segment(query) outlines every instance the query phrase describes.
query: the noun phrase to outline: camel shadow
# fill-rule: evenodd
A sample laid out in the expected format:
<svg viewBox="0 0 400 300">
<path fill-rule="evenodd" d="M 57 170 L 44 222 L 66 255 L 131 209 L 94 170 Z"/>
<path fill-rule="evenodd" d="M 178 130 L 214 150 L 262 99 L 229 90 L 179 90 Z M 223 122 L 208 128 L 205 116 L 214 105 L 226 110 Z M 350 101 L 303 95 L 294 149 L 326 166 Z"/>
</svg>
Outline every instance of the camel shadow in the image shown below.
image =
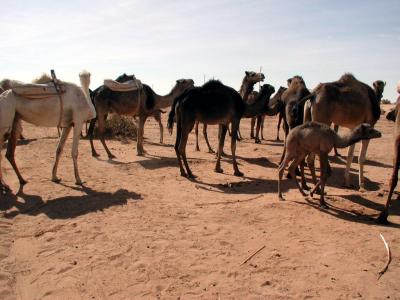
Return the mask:
<svg viewBox="0 0 400 300">
<path fill-rule="evenodd" d="M 248 181 L 233 181 L 228 183 L 220 184 L 207 183 L 197 179 L 193 180 L 196 184 L 196 188 L 219 193 L 238 194 L 246 194 L 251 195 L 255 194 L 276 193 L 277 191 L 277 184 L 276 180 L 255 178 L 245 176 L 244 178 L 248 179 Z M 288 189 L 287 184 L 282 184 L 282 192 L 286 192 Z M 295 183 L 292 184 L 295 185 Z"/>
<path fill-rule="evenodd" d="M 388 168 L 392 168 L 392 165 L 390 165 L 380 162 L 372 160 L 368 160 L 368 158 L 365 162 L 365 166 L 370 166 Z M 330 156 L 329 159 L 330 162 L 333 162 L 340 165 L 346 165 L 347 161 L 347 159 L 345 155 L 340 157 L 336 156 Z M 358 158 L 359 157 L 355 156 L 353 158 L 352 164 L 356 164 L 358 166 Z M 357 168 L 357 173 L 358 171 L 358 167 Z"/>
<path fill-rule="evenodd" d="M 157 146 L 159 146 L 169 148 L 173 148 L 174 146 L 174 144 L 157 143 L 155 142 L 146 141 L 146 144 Z"/>
<path fill-rule="evenodd" d="M 303 205 L 306 205 L 315 209 L 321 212 L 340 219 L 347 221 L 366 224 L 366 225 L 383 226 L 387 226 L 395 228 L 400 228 L 400 224 L 388 223 L 390 224 L 379 224 L 375 222 L 376 216 L 361 214 L 355 211 L 345 210 L 347 209 L 340 208 L 329 203 L 329 198 L 328 201 L 328 209 L 321 209 L 319 205 L 319 201 L 315 199 L 310 199 L 309 197 L 305 197 L 306 202 L 296 201 L 292 201 L 292 202 Z M 366 203 L 370 202 L 369 200 L 362 197 L 359 198 L 365 199 L 360 202 L 363 203 L 366 199 Z M 399 211 L 399 207 L 397 207 L 397 215 Z M 389 213 L 392 215 L 392 211 Z M 347 196 L 342 196 L 345 198 Z"/>
<path fill-rule="evenodd" d="M 149 170 L 153 170 L 162 168 L 171 167 L 177 167 L 178 169 L 179 165 L 177 159 L 178 158 L 164 157 L 152 155 L 146 155 L 147 159 L 134 162 L 140 165 L 144 168 Z"/>
<path fill-rule="evenodd" d="M 278 166 L 278 165 L 272 162 L 265 157 L 247 157 L 237 156 L 237 158 L 246 161 L 247 163 L 254 164 L 259 165 L 259 166 L 267 168 L 277 168 Z M 231 156 L 228 157 L 231 158 Z"/>
<path fill-rule="evenodd" d="M 70 187 L 76 190 L 82 191 L 86 194 L 77 196 L 67 196 L 57 197 L 47 201 L 43 201 L 42 196 L 26 194 L 21 190 L 15 195 L 8 195 L 1 201 L 0 210 L 5 211 L 13 207 L 17 208 L 17 210 L 3 213 L 5 218 L 13 218 L 20 214 L 35 216 L 41 214 L 45 214 L 51 219 L 66 219 L 73 218 L 93 212 L 100 211 L 113 206 L 127 204 L 128 200 L 142 200 L 142 196 L 134 192 L 131 192 L 125 189 L 120 189 L 114 192 L 97 192 L 88 187 L 80 187 L 82 188 Z M 20 198 L 25 202 L 20 202 L 18 198 Z"/>
</svg>

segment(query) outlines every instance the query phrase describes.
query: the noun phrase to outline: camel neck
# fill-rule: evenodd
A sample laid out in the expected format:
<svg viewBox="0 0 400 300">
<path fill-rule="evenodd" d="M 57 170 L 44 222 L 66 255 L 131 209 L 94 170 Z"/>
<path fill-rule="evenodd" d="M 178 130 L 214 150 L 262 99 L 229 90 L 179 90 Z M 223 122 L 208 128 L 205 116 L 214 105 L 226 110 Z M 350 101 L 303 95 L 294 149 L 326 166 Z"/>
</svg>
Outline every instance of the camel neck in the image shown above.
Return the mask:
<svg viewBox="0 0 400 300">
<path fill-rule="evenodd" d="M 243 81 L 239 92 L 242 98 L 246 103 L 247 101 L 249 96 L 252 91 L 253 91 L 254 83 L 247 82 L 245 78 Z"/>
<path fill-rule="evenodd" d="M 179 95 L 177 91 L 174 89 L 173 89 L 166 95 L 160 95 L 156 94 L 153 90 L 156 106 L 157 108 L 161 109 L 166 108 L 172 105 L 174 99 Z"/>
<path fill-rule="evenodd" d="M 345 148 L 361 140 L 362 139 L 358 136 L 354 135 L 354 133 L 355 132 L 351 131 L 349 133 L 341 135 L 337 134 L 336 133 L 335 146 L 338 148 Z"/>
</svg>

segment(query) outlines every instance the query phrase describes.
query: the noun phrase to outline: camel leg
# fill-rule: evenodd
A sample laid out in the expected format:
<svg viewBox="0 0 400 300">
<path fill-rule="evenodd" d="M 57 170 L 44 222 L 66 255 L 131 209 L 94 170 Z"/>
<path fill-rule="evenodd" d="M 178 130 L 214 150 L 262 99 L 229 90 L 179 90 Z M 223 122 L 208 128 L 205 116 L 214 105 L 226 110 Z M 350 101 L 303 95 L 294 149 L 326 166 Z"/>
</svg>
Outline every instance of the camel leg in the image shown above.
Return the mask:
<svg viewBox="0 0 400 300">
<path fill-rule="evenodd" d="M 278 174 L 278 194 L 279 200 L 283 201 L 284 199 L 282 195 L 281 189 L 281 185 L 282 177 L 284 173 L 284 171 L 286 167 L 291 160 L 286 154 L 283 160 L 280 164 Z"/>
<path fill-rule="evenodd" d="M 341 157 L 341 156 L 336 147 L 335 145 L 334 147 L 334 152 L 335 156 L 340 157 Z M 338 133 L 339 127 L 339 125 L 335 124 L 334 125 L 334 130 L 337 134 Z"/>
<path fill-rule="evenodd" d="M 264 128 L 265 116 L 262 116 L 261 119 L 260 129 L 261 135 L 261 140 L 265 140 L 264 137 L 263 132 Z"/>
<path fill-rule="evenodd" d="M 78 154 L 79 156 L 78 148 L 80 137 L 80 135 L 82 131 L 83 123 L 79 123 L 81 124 L 74 124 L 73 135 L 72 151 L 71 152 L 74 168 L 74 173 L 76 182 L 74 183 L 77 185 L 83 185 L 83 183 L 81 179 L 80 180 L 78 165 Z"/>
<path fill-rule="evenodd" d="M 344 186 L 349 187 L 350 187 L 350 170 L 351 164 L 353 160 L 355 144 L 354 144 L 350 146 L 349 146 L 347 158 L 346 168 L 345 171 L 345 181 Z"/>
<path fill-rule="evenodd" d="M 195 124 L 195 132 L 196 142 L 195 151 L 200 151 L 199 144 L 199 133 L 198 129 L 199 125 L 199 121 L 196 121 Z"/>
<path fill-rule="evenodd" d="M 106 117 L 101 117 L 99 118 L 98 119 L 98 127 L 99 137 L 102 144 L 107 153 L 109 159 L 112 159 L 116 157 L 111 153 L 111 152 L 107 146 L 105 142 L 104 134 L 105 128 L 105 123 Z"/>
<path fill-rule="evenodd" d="M 96 151 L 94 147 L 93 138 L 94 134 L 94 130 L 97 119 L 98 118 L 95 118 L 90 121 L 88 132 L 87 134 L 89 137 L 89 138 L 92 154 L 93 157 L 98 157 L 99 155 Z"/>
<path fill-rule="evenodd" d="M 231 146 L 232 158 L 233 162 L 234 174 L 236 176 L 241 176 L 245 175 L 241 172 L 239 170 L 236 159 L 236 140 L 237 142 L 236 132 L 239 130 L 233 130 L 237 128 L 239 128 L 240 120 L 239 118 L 238 120 L 234 120 L 232 123 L 232 127 Z M 224 131 L 222 131 L 222 138 L 225 139 L 226 130 Z"/>
<path fill-rule="evenodd" d="M 305 161 L 304 160 L 300 162 L 300 167 L 301 181 L 301 185 L 304 190 L 310 190 L 310 189 L 307 185 L 305 177 L 304 172 Z"/>
<path fill-rule="evenodd" d="M 209 142 L 207 132 L 207 124 L 203 124 L 203 135 L 205 140 L 208 147 L 208 152 L 211 153 L 215 153 L 215 152 L 212 148 Z"/>
<path fill-rule="evenodd" d="M 370 140 L 362 140 L 361 143 L 361 148 L 358 161 L 359 163 L 359 188 L 361 191 L 365 189 L 364 174 L 364 166 L 366 158 L 366 155 L 369 143 Z"/>
<path fill-rule="evenodd" d="M 305 154 L 299 154 L 301 155 L 297 157 L 293 160 L 288 169 L 289 174 L 290 174 L 295 181 L 298 189 L 303 196 L 305 196 L 307 195 L 302 188 L 298 180 L 297 181 L 296 173 L 295 171 L 300 163 L 304 160 L 305 156 Z"/>
<path fill-rule="evenodd" d="M 6 139 L 7 138 L 3 138 L 3 134 L 0 138 L 0 192 L 3 194 L 5 194 L 10 191 L 10 187 L 4 182 L 2 174 L 1 163 L 2 157 L 1 152 L 2 146 L 3 148 L 4 139 Z"/>
<path fill-rule="evenodd" d="M 276 141 L 280 141 L 279 134 L 280 129 L 281 125 L 282 119 L 283 118 L 281 113 L 279 113 L 278 116 L 279 116 L 278 120 L 277 129 L 277 134 Z"/>
<path fill-rule="evenodd" d="M 181 137 L 179 145 L 179 149 L 178 149 L 184 163 L 186 170 L 188 178 L 196 178 L 191 171 L 188 164 L 186 154 L 186 146 L 189 134 L 193 128 L 195 123 L 195 120 L 185 120 L 182 122 L 181 133 Z"/>
<path fill-rule="evenodd" d="M 57 171 L 60 158 L 61 154 L 62 154 L 65 143 L 68 136 L 72 128 L 72 126 L 68 126 L 70 127 L 63 128 L 62 131 L 60 139 L 57 147 L 56 154 L 56 159 L 53 167 L 52 174 L 52 181 L 54 182 L 58 182 L 62 181 L 57 177 Z"/>
<path fill-rule="evenodd" d="M 8 160 L 12 166 L 19 180 L 21 186 L 22 185 L 23 185 L 27 183 L 27 182 L 22 176 L 20 173 L 15 161 L 15 151 L 17 143 L 18 138 L 20 135 L 20 131 L 22 130 L 20 118 L 16 115 L 15 115 L 14 119 L 10 136 L 8 140 L 8 142 L 6 156 Z"/>
<path fill-rule="evenodd" d="M 253 139 L 255 138 L 254 131 L 255 124 L 256 122 L 256 118 L 254 117 L 252 118 L 251 119 L 251 127 L 250 138 Z"/>
<path fill-rule="evenodd" d="M 183 163 L 182 162 L 180 153 L 179 148 L 181 142 L 182 132 L 182 127 L 180 117 L 178 113 L 176 115 L 176 121 L 177 129 L 175 146 L 174 147 L 178 161 L 180 169 L 181 176 L 186 177 L 187 177 L 187 175 L 183 167 Z"/>
<path fill-rule="evenodd" d="M 400 164 L 400 141 L 398 138 L 395 143 L 395 153 L 393 169 L 391 178 L 389 183 L 390 187 L 388 197 L 385 206 L 383 210 L 380 214 L 376 221 L 378 223 L 379 223 L 383 224 L 388 223 L 387 217 L 388 218 L 390 204 L 392 196 L 393 193 L 398 181 L 398 175 Z"/>
<path fill-rule="evenodd" d="M 163 144 L 163 126 L 161 120 L 161 112 L 159 112 L 154 115 L 154 118 L 159 125 L 160 133 L 160 144 Z"/>
<path fill-rule="evenodd" d="M 307 163 L 308 167 L 310 170 L 314 186 L 315 185 L 317 184 L 317 182 L 315 168 L 315 154 L 311 153 L 307 156 Z"/>
<path fill-rule="evenodd" d="M 137 140 L 137 154 L 138 156 L 142 156 L 146 153 L 143 147 L 143 145 L 144 127 L 147 117 L 142 114 L 140 114 L 139 117 L 139 124 Z"/>
<path fill-rule="evenodd" d="M 224 125 L 219 125 L 219 132 L 218 137 L 219 135 L 219 141 L 217 155 L 217 159 L 215 168 L 215 172 L 219 173 L 223 173 L 223 168 L 222 170 L 220 162 L 224 146 L 224 142 L 227 130 L 228 130 L 228 126 Z M 236 128 L 235 130 L 232 124 L 231 137 L 232 139 L 234 135 L 236 139 L 237 138 L 236 133 Z"/>
<path fill-rule="evenodd" d="M 319 155 L 320 159 L 320 186 L 321 190 L 320 197 L 320 207 L 324 208 L 328 208 L 328 207 L 324 199 L 324 190 L 327 178 L 328 164 L 328 154 L 326 153 L 322 153 Z"/>
<path fill-rule="evenodd" d="M 256 119 L 257 123 L 256 124 L 256 130 L 255 143 L 260 145 L 261 141 L 259 137 L 261 125 L 262 119 L 263 116 L 258 116 Z"/>
</svg>

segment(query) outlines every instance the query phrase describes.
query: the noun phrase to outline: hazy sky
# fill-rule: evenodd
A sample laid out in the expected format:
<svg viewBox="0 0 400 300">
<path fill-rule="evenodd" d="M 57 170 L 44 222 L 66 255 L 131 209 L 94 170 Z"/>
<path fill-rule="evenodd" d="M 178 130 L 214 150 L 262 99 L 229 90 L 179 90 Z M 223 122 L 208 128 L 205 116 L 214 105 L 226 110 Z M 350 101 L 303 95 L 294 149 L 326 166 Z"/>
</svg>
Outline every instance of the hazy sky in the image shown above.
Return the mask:
<svg viewBox="0 0 400 300">
<path fill-rule="evenodd" d="M 203 77 L 219 79 L 226 84 L 238 89 L 245 70 L 258 70 L 262 66 L 267 82 L 276 86 L 285 85 L 287 78 L 297 74 L 302 75 L 308 87 L 312 88 L 320 82 L 337 80 L 343 72 L 351 72 L 359 79 L 370 84 L 377 79 L 388 81 L 383 97 L 396 100 L 395 86 L 400 77 L 400 0 L 367 1 L 328 1 L 308 0 L 286 1 L 219 1 L 215 0 L 189 1 L 131 1 L 125 0 L 87 1 L 44 1 L 0 0 L 2 10 L 0 18 L 0 76 L 27 81 L 44 71 L 55 68 L 58 78 L 79 83 L 78 76 L 79 70 L 86 69 L 92 73 L 92 89 L 101 84 L 104 78 L 114 78 L 123 73 L 133 73 L 144 82 L 153 86 L 156 92 L 163 94 L 168 92 L 177 78 L 193 78 L 196 84 L 203 84 Z"/>
</svg>

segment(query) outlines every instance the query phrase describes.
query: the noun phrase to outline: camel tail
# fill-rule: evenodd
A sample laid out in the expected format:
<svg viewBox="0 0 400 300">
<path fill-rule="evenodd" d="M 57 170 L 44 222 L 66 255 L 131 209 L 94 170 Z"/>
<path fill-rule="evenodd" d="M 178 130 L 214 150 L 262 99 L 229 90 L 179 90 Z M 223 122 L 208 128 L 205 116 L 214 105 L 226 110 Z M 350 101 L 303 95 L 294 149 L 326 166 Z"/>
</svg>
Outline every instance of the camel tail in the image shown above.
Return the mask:
<svg viewBox="0 0 400 300">
<path fill-rule="evenodd" d="M 170 134 L 171 135 L 172 135 L 173 129 L 173 125 L 175 117 L 177 104 L 181 102 L 187 95 L 188 91 L 186 91 L 181 95 L 175 98 L 173 103 L 171 107 L 171 111 L 169 112 L 167 124 L 167 128 Z"/>
<path fill-rule="evenodd" d="M 167 126 L 168 132 L 169 132 L 171 136 L 173 132 L 173 126 L 176 110 L 176 106 L 179 101 L 180 97 L 176 97 L 178 98 L 175 98 L 173 103 L 171 107 L 171 109 L 168 115 Z"/>
</svg>

